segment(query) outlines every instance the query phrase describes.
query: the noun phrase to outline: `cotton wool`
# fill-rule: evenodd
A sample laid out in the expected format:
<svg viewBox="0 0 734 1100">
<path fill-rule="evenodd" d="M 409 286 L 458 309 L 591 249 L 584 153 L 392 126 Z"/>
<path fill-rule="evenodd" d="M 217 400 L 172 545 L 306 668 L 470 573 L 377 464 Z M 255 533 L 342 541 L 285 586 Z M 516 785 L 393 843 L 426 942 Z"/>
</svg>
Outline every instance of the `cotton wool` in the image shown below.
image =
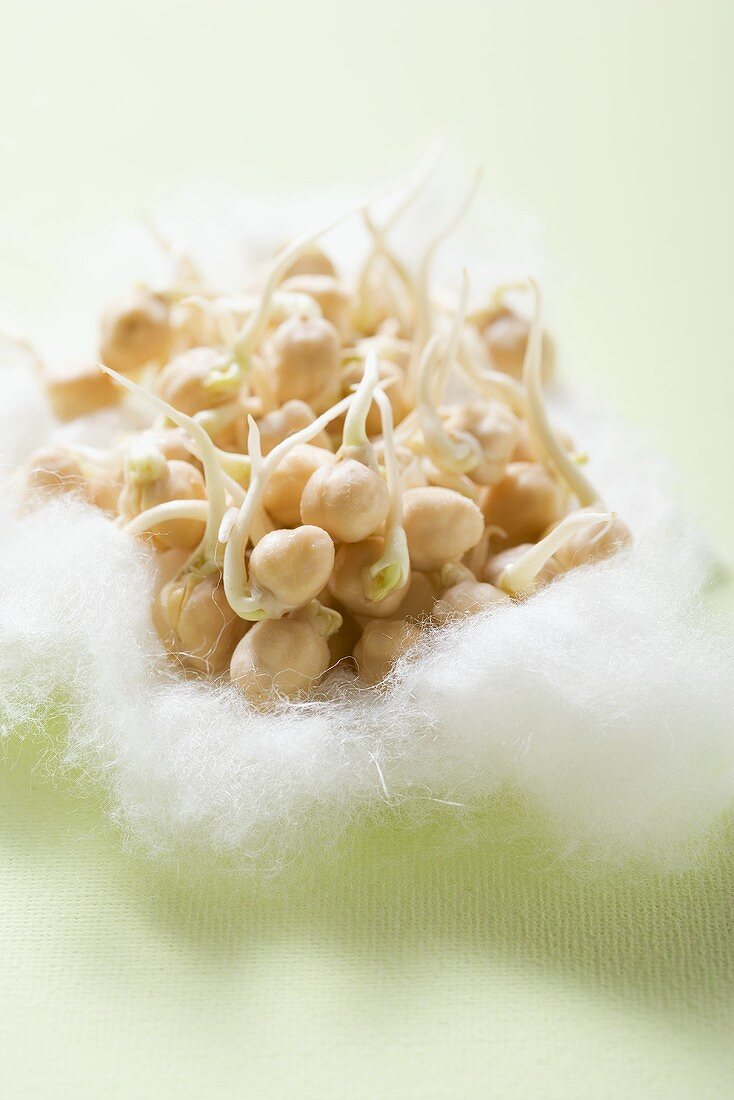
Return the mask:
<svg viewBox="0 0 734 1100">
<path fill-rule="evenodd" d="M 556 393 L 553 418 L 591 451 L 588 476 L 632 530 L 633 545 L 601 562 L 573 569 L 522 601 L 500 601 L 482 612 L 423 631 L 375 688 L 336 668 L 313 695 L 259 710 L 231 684 L 188 675 L 171 663 L 152 623 L 151 604 L 157 577 L 153 553 L 102 512 L 71 497 L 56 497 L 28 506 L 18 469 L 33 448 L 52 439 L 96 445 L 151 418 L 137 402 L 126 402 L 62 426 L 53 421 L 35 370 L 19 362 L 3 368 L 3 404 L 0 410 L 0 531 L 5 561 L 0 576 L 0 719 L 5 736 L 43 737 L 51 718 L 61 718 L 64 762 L 80 768 L 107 794 L 112 813 L 129 835 L 158 856 L 189 845 L 270 869 L 307 846 L 311 854 L 334 842 L 350 822 L 387 805 L 396 808 L 396 826 L 435 801 L 449 805 L 457 815 L 479 815 L 501 791 L 516 790 L 543 813 L 565 846 L 616 863 L 644 857 L 668 868 L 686 863 L 715 830 L 734 800 L 734 666 L 731 633 L 715 628 L 702 598 L 714 564 L 705 541 L 677 504 L 666 468 L 629 431 L 567 395 Z"/>
</svg>

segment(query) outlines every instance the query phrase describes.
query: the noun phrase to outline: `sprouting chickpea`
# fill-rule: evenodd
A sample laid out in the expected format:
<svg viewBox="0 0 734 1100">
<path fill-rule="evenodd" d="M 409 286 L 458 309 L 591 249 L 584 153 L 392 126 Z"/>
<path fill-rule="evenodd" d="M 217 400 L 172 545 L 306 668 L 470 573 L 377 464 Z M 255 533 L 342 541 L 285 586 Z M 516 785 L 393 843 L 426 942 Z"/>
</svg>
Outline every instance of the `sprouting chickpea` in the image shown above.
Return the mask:
<svg viewBox="0 0 734 1100">
<path fill-rule="evenodd" d="M 514 310 L 505 305 L 501 305 L 485 311 L 474 320 L 480 330 L 485 348 L 493 368 L 508 374 L 518 380 L 522 377 L 524 360 L 529 336 L 530 322 Z M 552 377 L 555 361 L 555 353 L 552 341 L 548 335 L 543 334 L 542 367 L 543 377 L 547 380 Z"/>
<path fill-rule="evenodd" d="M 157 595 L 153 605 L 153 621 L 164 645 L 186 668 L 218 677 L 226 671 L 235 648 L 248 625 L 234 613 L 227 603 L 220 574 L 205 577 L 187 574 L 169 580 Z"/>
<path fill-rule="evenodd" d="M 505 593 L 491 584 L 474 579 L 463 579 L 447 588 L 435 605 L 434 616 L 439 622 L 455 618 L 461 618 L 512 603 L 510 597 Z"/>
<path fill-rule="evenodd" d="M 397 660 L 419 641 L 421 630 L 415 623 L 402 620 L 377 620 L 368 623 L 354 649 L 354 657 L 357 663 L 360 679 L 371 685 L 377 684 L 386 677 Z"/>
<path fill-rule="evenodd" d="M 401 489 L 403 493 L 409 489 L 429 486 L 429 481 L 425 471 L 422 458 L 407 446 L 397 446 L 396 451 Z"/>
<path fill-rule="evenodd" d="M 346 458 L 333 465 L 325 465 L 316 470 L 305 486 L 301 499 L 301 517 L 304 523 L 314 524 L 323 528 L 337 541 L 351 543 L 361 542 L 377 531 L 387 518 L 390 506 L 390 497 L 386 483 L 374 469 L 355 459 Z"/>
<path fill-rule="evenodd" d="M 384 539 L 380 536 L 353 543 L 345 543 L 337 550 L 333 571 L 328 584 L 329 590 L 336 599 L 354 615 L 367 616 L 377 618 L 390 618 L 397 612 L 407 592 L 408 585 L 395 589 L 379 601 L 369 599 L 365 593 L 368 589 L 367 582 L 370 567 L 379 561 L 383 555 L 385 548 Z"/>
<path fill-rule="evenodd" d="M 410 410 L 406 394 L 404 372 L 398 365 L 386 358 L 381 358 L 379 364 L 379 375 L 391 404 L 394 424 L 399 424 Z M 341 377 L 342 393 L 347 394 L 359 383 L 364 371 L 364 361 L 352 360 L 344 367 Z M 378 436 L 381 432 L 380 414 L 375 404 L 370 407 L 366 420 L 366 429 L 369 436 Z M 340 422 L 336 420 L 332 426 L 332 433 L 340 428 Z"/>
<path fill-rule="evenodd" d="M 150 293 L 138 292 L 111 305 L 102 318 L 101 327 L 100 357 L 105 364 L 122 374 L 132 375 L 150 363 L 162 364 L 168 360 L 172 348 L 174 336 L 167 305 L 158 297 Z"/>
<path fill-rule="evenodd" d="M 334 326 L 342 341 L 346 341 L 350 334 L 351 326 L 352 297 L 348 289 L 333 276 L 326 274 L 302 274 L 288 278 L 282 285 L 283 289 L 308 295 L 318 304 L 324 318 Z"/>
<path fill-rule="evenodd" d="M 589 529 L 581 530 L 569 537 L 561 548 L 554 553 L 553 558 L 560 570 L 564 572 L 573 568 L 609 558 L 632 543 L 632 536 L 628 526 L 616 514 L 612 519 L 600 522 Z M 592 509 L 581 509 L 582 513 Z"/>
<path fill-rule="evenodd" d="M 240 372 L 228 362 L 221 350 L 207 347 L 196 347 L 180 353 L 163 369 L 157 379 L 156 390 L 160 397 L 170 405 L 190 416 L 230 401 L 237 396 L 241 386 Z"/>
<path fill-rule="evenodd" d="M 331 658 L 327 642 L 310 622 L 282 618 L 257 622 L 245 635 L 236 647 L 230 663 L 230 679 L 254 705 L 261 707 L 272 706 L 278 698 L 295 699 L 305 695 L 330 666 Z"/>
<path fill-rule="evenodd" d="M 530 543 L 523 543 L 511 547 L 487 558 L 482 571 L 482 579 L 488 584 L 496 586 L 505 569 L 519 560 L 534 544 Z M 535 586 L 536 590 L 548 584 L 562 571 L 556 559 L 551 556 L 535 579 Z"/>
<path fill-rule="evenodd" d="M 332 466 L 336 460 L 331 452 L 310 444 L 300 444 L 287 454 L 271 475 L 264 493 L 263 500 L 266 511 L 275 522 L 284 527 L 295 527 L 301 523 L 301 501 L 304 489 L 312 475 L 323 466 Z"/>
<path fill-rule="evenodd" d="M 430 486 L 425 488 L 410 489 L 403 494 L 404 525 L 412 567 L 423 572 L 431 572 L 439 569 L 445 563 L 458 560 L 479 542 L 485 529 L 481 512 L 474 502 L 450 489 Z"/>
<path fill-rule="evenodd" d="M 306 402 L 298 400 L 288 400 L 279 408 L 267 413 L 257 421 L 260 438 L 260 443 L 263 456 L 267 455 L 277 445 L 285 439 L 313 423 L 316 417 L 312 409 Z M 312 440 L 312 445 L 328 450 L 333 449 L 327 431 L 323 431 Z"/>
<path fill-rule="evenodd" d="M 59 492 L 75 494 L 90 503 L 94 503 L 91 485 L 83 475 L 78 459 L 69 449 L 62 446 L 51 446 L 37 449 L 28 461 L 26 483 L 29 489 L 55 493 Z"/>
<path fill-rule="evenodd" d="M 206 500 L 206 490 L 204 480 L 199 470 L 189 463 L 175 460 L 164 461 L 162 466 L 141 477 L 126 475 L 126 483 L 119 497 L 118 510 L 123 520 L 128 521 L 151 508 L 169 501 L 180 500 Z M 159 545 L 169 548 L 192 549 L 200 542 L 204 531 L 204 522 L 197 519 L 174 519 L 157 524 L 149 531 Z"/>
<path fill-rule="evenodd" d="M 316 597 L 327 584 L 334 564 L 334 546 L 328 534 L 319 527 L 305 525 L 292 530 L 276 530 L 265 535 L 252 550 L 249 566 L 252 591 L 264 609 L 274 615 L 301 607 Z"/>
<path fill-rule="evenodd" d="M 478 465 L 468 471 L 471 479 L 486 486 L 501 479 L 507 465 L 512 459 L 520 438 L 520 420 L 504 405 L 499 400 L 451 407 L 444 423 L 448 432 L 458 432 L 470 434 L 479 443 L 482 457 Z"/>
<path fill-rule="evenodd" d="M 334 264 L 328 256 L 317 244 L 314 243 L 303 249 L 285 272 L 283 279 L 287 280 L 297 276 L 309 276 L 313 275 L 335 277 L 337 273 Z"/>
<path fill-rule="evenodd" d="M 509 463 L 502 479 L 489 487 L 483 506 L 484 516 L 488 526 L 501 529 L 505 535 L 496 537 L 496 545 L 512 546 L 522 543 L 532 543 L 537 541 L 547 528 L 561 519 L 566 510 L 566 494 L 561 484 L 543 465 L 532 463 Z"/>
<path fill-rule="evenodd" d="M 183 462 L 188 462 L 200 469 L 200 462 L 193 455 L 190 448 L 190 437 L 184 429 L 177 427 L 161 427 L 150 430 L 145 437 L 159 450 L 166 460 L 175 460 Z"/>
<path fill-rule="evenodd" d="M 96 364 L 78 363 L 72 365 L 68 365 L 61 371 L 45 372 L 43 377 L 45 390 L 53 412 L 57 419 L 64 423 L 116 404 L 121 400 L 121 392 L 109 376 L 103 373 Z"/>
<path fill-rule="evenodd" d="M 401 618 L 408 620 L 421 621 L 430 617 L 439 594 L 438 587 L 433 576 L 413 570 L 404 597 L 399 606 L 399 614 Z"/>
<path fill-rule="evenodd" d="M 155 575 L 154 594 L 156 598 L 167 583 L 182 574 L 190 555 L 186 550 L 176 549 L 159 550 L 154 557 Z M 158 630 L 156 619 L 156 605 L 154 601 L 153 610 L 154 624 Z"/>
<path fill-rule="evenodd" d="M 341 344 L 337 330 L 325 318 L 315 317 L 310 318 L 290 317 L 277 327 L 264 347 L 264 356 L 273 376 L 277 400 L 281 403 L 295 399 L 307 402 L 317 414 L 329 407 L 338 395 L 341 360 Z"/>
<path fill-rule="evenodd" d="M 105 511 L 115 511 L 122 483 L 121 465 L 112 455 L 105 461 L 95 461 L 65 445 L 53 445 L 36 450 L 27 463 L 26 485 L 29 490 L 39 490 L 46 493 L 66 493 L 76 495 L 81 499 Z"/>
</svg>

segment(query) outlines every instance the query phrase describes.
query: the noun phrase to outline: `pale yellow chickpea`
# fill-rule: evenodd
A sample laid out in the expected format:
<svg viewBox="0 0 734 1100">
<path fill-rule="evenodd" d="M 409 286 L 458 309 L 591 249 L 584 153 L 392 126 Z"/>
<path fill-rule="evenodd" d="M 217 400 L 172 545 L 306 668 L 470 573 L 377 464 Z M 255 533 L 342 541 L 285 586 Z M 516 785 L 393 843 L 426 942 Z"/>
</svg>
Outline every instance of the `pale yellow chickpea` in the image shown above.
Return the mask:
<svg viewBox="0 0 734 1100">
<path fill-rule="evenodd" d="M 249 624 L 240 619 L 227 604 L 220 574 L 203 577 L 189 574 L 173 578 L 163 585 L 153 604 L 153 622 L 164 645 L 185 668 L 215 676 L 223 674 L 228 667 L 235 648 Z"/>
<path fill-rule="evenodd" d="M 439 594 L 439 589 L 434 576 L 413 570 L 403 599 L 399 606 L 399 617 L 408 620 L 421 621 L 430 617 Z"/>
<path fill-rule="evenodd" d="M 562 518 L 566 510 L 566 494 L 561 484 L 544 466 L 534 463 L 510 463 L 500 481 L 489 487 L 484 501 L 483 510 L 487 526 L 501 529 L 504 535 L 493 536 L 493 542 L 498 546 L 513 546 L 519 543 L 534 543 L 541 537 L 547 528 Z"/>
<path fill-rule="evenodd" d="M 510 597 L 504 592 L 490 584 L 473 579 L 464 579 L 446 589 L 435 605 L 434 615 L 437 620 L 441 621 L 473 615 L 511 603 Z"/>
<path fill-rule="evenodd" d="M 354 650 L 354 657 L 357 663 L 360 679 L 371 686 L 384 680 L 397 660 L 419 641 L 421 630 L 415 623 L 403 620 L 371 621 L 365 628 Z"/>
<path fill-rule="evenodd" d="M 247 632 L 234 651 L 230 665 L 230 679 L 255 706 L 266 708 L 275 704 L 279 698 L 294 699 L 305 695 L 330 666 L 331 658 L 327 642 L 309 622 L 291 619 L 278 619 L 258 622 Z"/>
<path fill-rule="evenodd" d="M 297 276 L 312 275 L 335 277 L 337 273 L 334 264 L 328 256 L 317 244 L 314 243 L 303 249 L 285 272 L 283 279 L 287 280 Z"/>
<path fill-rule="evenodd" d="M 166 460 L 174 459 L 183 462 L 188 462 L 199 469 L 201 464 L 192 453 L 189 445 L 191 438 L 184 429 L 176 427 L 163 427 L 150 430 L 145 436 L 159 450 Z"/>
<path fill-rule="evenodd" d="M 263 456 L 269 454 L 271 450 L 285 439 L 313 423 L 316 418 L 312 408 L 305 401 L 295 400 L 288 400 L 279 408 L 267 413 L 257 421 L 260 437 L 260 443 Z M 311 441 L 311 445 L 327 450 L 332 450 L 332 444 L 326 431 L 323 431 Z"/>
<path fill-rule="evenodd" d="M 517 379 L 522 378 L 524 360 L 530 329 L 529 321 L 511 308 L 502 305 L 486 311 L 475 319 L 492 367 Z M 543 334 L 542 371 L 544 379 L 549 380 L 554 373 L 555 357 L 554 347 L 549 335 Z"/>
<path fill-rule="evenodd" d="M 26 485 L 31 490 L 39 490 L 51 493 L 68 493 L 77 495 L 93 504 L 91 487 L 82 473 L 78 459 L 71 451 L 61 446 L 50 446 L 37 449 L 31 456 L 27 464 Z"/>
<path fill-rule="evenodd" d="M 481 512 L 474 502 L 450 489 L 430 486 L 425 488 L 410 489 L 403 494 L 403 519 L 412 568 L 425 572 L 431 572 L 439 569 L 445 563 L 458 560 L 479 542 L 485 529 Z"/>
<path fill-rule="evenodd" d="M 323 317 L 334 326 L 343 342 L 350 336 L 351 324 L 352 296 L 346 286 L 331 275 L 325 274 L 302 274 L 288 278 L 282 285 L 284 290 L 305 294 L 312 298 L 320 307 Z"/>
<path fill-rule="evenodd" d="M 314 472 L 304 488 L 301 500 L 301 517 L 304 523 L 314 524 L 326 530 L 337 542 L 359 543 L 376 532 L 386 520 L 390 507 L 390 495 L 385 481 L 377 472 L 356 459 L 346 458 L 333 465 L 322 466 Z"/>
<path fill-rule="evenodd" d="M 101 326 L 100 357 L 105 364 L 120 373 L 127 375 L 136 373 L 149 363 L 163 364 L 168 360 L 173 345 L 174 335 L 167 305 L 161 299 L 150 293 L 139 292 L 112 304 L 102 317 Z"/>
<path fill-rule="evenodd" d="M 307 318 L 291 317 L 277 327 L 264 347 L 265 360 L 272 373 L 277 399 L 281 404 L 293 399 L 307 402 L 316 414 L 325 411 L 338 395 L 341 363 L 341 344 L 338 332 L 328 321 L 319 317 Z"/>
<path fill-rule="evenodd" d="M 252 550 L 249 566 L 251 588 L 254 596 L 265 610 L 275 615 L 304 606 L 317 596 L 328 582 L 334 563 L 335 552 L 332 540 L 325 531 L 315 526 L 305 525 L 292 530 L 276 530 L 265 535 Z"/>
<path fill-rule="evenodd" d="M 368 598 L 365 594 L 365 587 L 370 567 L 379 561 L 384 553 L 385 545 L 382 537 L 373 537 L 357 543 L 344 543 L 337 551 L 333 571 L 329 581 L 329 591 L 342 605 L 355 615 L 377 618 L 390 618 L 397 612 L 407 592 L 408 585 L 393 590 L 383 599 L 376 601 Z"/>
<path fill-rule="evenodd" d="M 295 527 L 301 523 L 301 500 L 306 484 L 314 473 L 323 466 L 332 466 L 336 460 L 334 455 L 328 451 L 310 444 L 300 444 L 288 453 L 272 473 L 266 487 L 263 498 L 265 508 L 274 522 L 284 527 Z"/>
<path fill-rule="evenodd" d="M 195 347 L 179 354 L 162 370 L 156 381 L 156 390 L 159 396 L 170 405 L 190 416 L 230 401 L 236 397 L 241 385 L 237 372 L 231 368 L 220 350 L 207 347 Z"/>
<path fill-rule="evenodd" d="M 509 548 L 488 558 L 484 565 L 482 572 L 482 579 L 488 584 L 496 586 L 505 569 L 519 560 L 534 544 L 530 543 L 523 543 Z M 548 584 L 562 571 L 556 559 L 551 556 L 535 579 L 535 586 L 536 590 Z"/>
<path fill-rule="evenodd" d="M 108 375 L 104 374 L 96 364 L 78 363 L 65 365 L 61 370 L 44 372 L 44 387 L 54 415 L 62 422 L 67 422 L 119 403 L 121 396 L 121 390 Z"/>
<path fill-rule="evenodd" d="M 609 558 L 632 543 L 632 535 L 627 525 L 616 515 L 610 520 L 601 522 L 590 529 L 580 531 L 569 537 L 561 548 L 554 553 L 553 559 L 562 572 L 573 568 Z M 592 509 L 581 509 L 583 513 Z"/>
<path fill-rule="evenodd" d="M 123 520 L 128 521 L 151 508 L 169 501 L 180 500 L 206 500 L 206 490 L 204 480 L 200 472 L 189 463 L 176 460 L 166 461 L 161 476 L 143 480 L 127 476 L 125 485 L 119 497 L 118 510 Z M 157 545 L 167 548 L 192 549 L 198 545 L 204 533 L 204 521 L 196 519 L 173 519 L 155 525 L 149 530 Z"/>
<path fill-rule="evenodd" d="M 409 489 L 429 486 L 429 480 L 426 474 L 422 458 L 407 446 L 398 446 L 396 451 L 399 473 L 400 486 L 403 493 Z"/>
<path fill-rule="evenodd" d="M 54 445 L 37 449 L 28 461 L 26 469 L 26 485 L 29 490 L 53 494 L 60 493 L 71 494 L 103 510 L 112 512 L 116 510 L 122 484 L 121 465 L 112 457 L 105 463 L 95 463 L 74 452 L 72 448 L 61 445 Z"/>
<path fill-rule="evenodd" d="M 181 574 L 190 556 L 187 551 L 178 549 L 171 549 L 167 550 L 159 550 L 154 556 L 155 573 L 154 596 L 157 597 L 165 585 L 175 577 Z M 153 606 L 153 614 L 154 624 L 158 630 L 156 619 L 156 602 Z"/>
<path fill-rule="evenodd" d="M 449 434 L 453 432 L 467 433 L 479 442 L 482 457 L 480 462 L 468 472 L 471 479 L 486 486 L 500 480 L 518 445 L 521 435 L 520 420 L 504 405 L 497 400 L 469 405 L 451 406 L 445 419 L 445 426 Z"/>
</svg>

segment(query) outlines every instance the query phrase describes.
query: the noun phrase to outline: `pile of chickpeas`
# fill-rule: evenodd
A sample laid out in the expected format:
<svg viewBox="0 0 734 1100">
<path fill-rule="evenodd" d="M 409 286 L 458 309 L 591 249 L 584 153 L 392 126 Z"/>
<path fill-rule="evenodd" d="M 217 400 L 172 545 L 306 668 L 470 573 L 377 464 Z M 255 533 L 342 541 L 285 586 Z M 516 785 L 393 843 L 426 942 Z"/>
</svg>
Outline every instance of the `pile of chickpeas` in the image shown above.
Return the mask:
<svg viewBox="0 0 734 1100">
<path fill-rule="evenodd" d="M 122 436 L 105 449 L 69 444 L 49 446 L 33 454 L 26 473 L 29 494 L 73 493 L 99 509 L 154 551 L 157 575 L 151 619 L 173 660 L 191 674 L 230 679 L 256 707 L 313 696 L 331 669 L 367 686 L 382 683 L 397 659 L 442 625 L 512 605 L 570 570 L 616 552 L 631 540 L 625 524 L 601 503 L 570 440 L 553 428 L 545 407 L 541 385 L 553 372 L 553 346 L 542 330 L 538 286 L 500 287 L 470 312 L 466 276 L 454 298 L 431 287 L 431 262 L 444 230 L 433 236 L 416 271 L 410 271 L 389 245 L 388 224 L 378 228 L 364 207 L 369 244 L 356 278 L 343 279 L 313 233 L 286 244 L 247 291 L 224 292 L 209 285 L 189 258 L 177 255 L 171 287 L 140 289 L 112 304 L 101 319 L 98 361 L 58 372 L 40 365 L 56 417 L 65 422 L 133 398 L 150 404 L 151 426 Z M 533 308 L 519 310 L 523 293 Z"/>
</svg>

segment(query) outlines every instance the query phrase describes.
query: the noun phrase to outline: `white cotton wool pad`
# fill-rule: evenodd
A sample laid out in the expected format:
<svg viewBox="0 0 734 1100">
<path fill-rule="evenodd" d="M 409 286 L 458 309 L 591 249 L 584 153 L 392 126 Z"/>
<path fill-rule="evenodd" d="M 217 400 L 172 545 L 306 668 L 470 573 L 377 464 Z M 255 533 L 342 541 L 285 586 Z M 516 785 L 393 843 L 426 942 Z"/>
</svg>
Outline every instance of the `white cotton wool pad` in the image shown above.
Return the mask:
<svg viewBox="0 0 734 1100">
<path fill-rule="evenodd" d="M 659 466 L 623 432 L 582 410 L 560 408 L 580 440 L 594 440 L 593 476 L 635 533 L 635 548 L 609 561 L 574 571 L 525 602 L 436 631 L 397 667 L 383 692 L 340 684 L 332 699 L 288 705 L 269 715 L 252 710 L 231 686 L 184 679 L 167 661 L 149 620 L 152 565 L 145 551 L 95 510 L 64 500 L 22 510 L 9 477 L 2 491 L 0 521 L 4 566 L 0 574 L 0 706 L 3 733 L 43 734 L 49 713 L 64 712 L 65 760 L 81 766 L 107 791 L 115 816 L 134 837 L 156 852 L 191 844 L 271 866 L 306 842 L 332 841 L 352 817 L 385 805 L 425 804 L 430 798 L 457 804 L 456 814 L 483 810 L 501 788 L 513 787 L 544 811 L 567 847 L 588 850 L 613 862 L 643 855 L 669 866 L 684 863 L 734 799 L 734 668 L 730 643 L 716 634 L 702 607 L 701 592 L 711 569 L 708 553 L 673 506 Z M 20 371 L 5 375 L 7 400 L 0 415 L 0 440 L 8 444 L 19 414 L 44 428 L 43 399 L 30 376 Z M 93 436 L 108 419 L 94 417 L 73 432 Z M 15 436 L 14 462 L 34 439 Z"/>
<path fill-rule="evenodd" d="M 590 476 L 635 535 L 633 548 L 604 563 L 573 571 L 528 600 L 434 631 L 418 650 L 400 662 L 383 690 L 359 689 L 340 676 L 329 697 L 263 714 L 252 709 L 230 685 L 187 679 L 168 661 L 150 622 L 153 565 L 145 550 L 94 509 L 63 499 L 29 510 L 21 501 L 13 471 L 35 446 L 54 438 L 104 445 L 141 410 L 124 405 L 65 426 L 54 424 L 34 372 L 20 365 L 3 367 L 0 413 L 0 535 L 4 567 L 0 572 L 0 731 L 4 735 L 44 736 L 51 716 L 62 716 L 64 759 L 96 780 L 124 830 L 152 852 L 163 853 L 191 845 L 271 869 L 308 844 L 313 854 L 334 843 L 350 820 L 387 804 L 396 808 L 396 826 L 437 801 L 458 816 L 481 813 L 501 791 L 513 788 L 544 813 L 565 846 L 616 863 L 640 857 L 671 868 L 689 862 L 734 803 L 734 663 L 731 631 L 721 634 L 705 611 L 703 594 L 713 561 L 701 536 L 676 505 L 664 467 L 625 430 L 570 400 L 557 399 L 554 415 L 591 456 Z M 183 205 L 183 224 L 195 228 L 194 243 L 212 271 L 228 269 L 218 244 L 255 240 L 260 260 L 291 229 L 325 221 L 323 210 L 284 214 L 257 204 L 205 203 L 200 196 Z M 102 282 L 105 296 L 151 270 L 131 255 L 129 233 L 80 249 L 81 268 L 95 273 L 89 293 L 71 279 L 80 320 L 95 315 Z M 502 238 L 493 234 L 507 276 L 538 269 L 521 231 Z M 364 245 L 351 222 L 337 233 L 333 251 L 342 271 Z M 462 261 L 485 235 L 467 229 L 454 251 Z M 110 281 L 118 252 L 124 260 L 118 286 Z M 437 285 L 456 286 L 456 278 L 437 275 Z M 105 272 L 94 265 L 104 253 Z"/>
</svg>

